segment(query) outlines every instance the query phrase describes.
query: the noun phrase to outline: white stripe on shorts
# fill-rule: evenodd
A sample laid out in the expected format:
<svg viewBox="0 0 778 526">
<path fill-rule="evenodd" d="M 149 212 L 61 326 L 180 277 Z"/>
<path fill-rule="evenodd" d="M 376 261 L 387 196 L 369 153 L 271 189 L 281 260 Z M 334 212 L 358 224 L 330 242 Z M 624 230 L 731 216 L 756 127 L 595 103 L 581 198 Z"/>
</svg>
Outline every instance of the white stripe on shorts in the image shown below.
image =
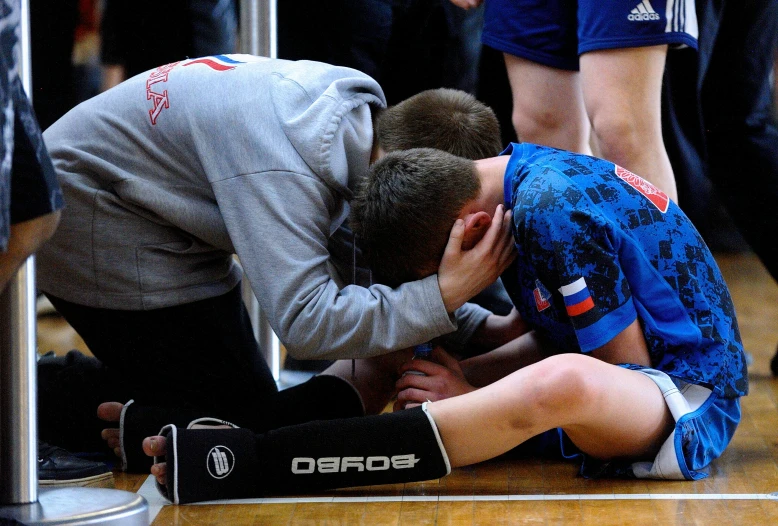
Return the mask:
<svg viewBox="0 0 778 526">
<path fill-rule="evenodd" d="M 712 393 L 712 391 L 700 385 L 684 383 L 680 391 L 666 373 L 655 369 L 645 368 L 636 371 L 649 377 L 660 389 L 676 423 L 682 416 L 695 411 L 702 406 Z M 679 464 L 678 457 L 675 447 L 676 428 L 672 432 L 661 447 L 653 462 L 637 462 L 632 464 L 633 473 L 638 478 L 686 480 Z"/>
<path fill-rule="evenodd" d="M 665 12 L 666 22 L 665 32 L 684 32 L 697 39 L 699 36 L 699 32 L 694 0 L 667 0 Z"/>
</svg>

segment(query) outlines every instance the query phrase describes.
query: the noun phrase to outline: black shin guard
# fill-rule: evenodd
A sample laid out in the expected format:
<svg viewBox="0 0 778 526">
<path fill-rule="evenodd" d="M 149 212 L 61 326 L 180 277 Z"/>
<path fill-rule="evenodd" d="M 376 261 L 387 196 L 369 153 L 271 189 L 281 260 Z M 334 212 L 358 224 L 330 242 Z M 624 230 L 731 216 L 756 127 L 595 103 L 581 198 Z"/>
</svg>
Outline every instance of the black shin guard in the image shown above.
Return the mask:
<svg viewBox="0 0 778 526">
<path fill-rule="evenodd" d="M 163 430 L 167 436 L 167 485 L 158 489 L 176 504 L 218 499 L 256 497 L 273 494 L 292 494 L 346 487 L 409 482 L 439 478 L 450 472 L 450 466 L 435 424 L 425 409 L 417 408 L 384 415 L 314 422 L 272 430 L 262 435 L 255 435 L 246 429 L 195 429 L 183 430 L 170 425 Z"/>
<path fill-rule="evenodd" d="M 147 473 L 152 464 L 152 458 L 146 455 L 142 449 L 143 439 L 158 433 L 160 428 L 169 424 L 184 428 L 194 420 L 211 416 L 203 411 L 185 410 L 173 408 L 145 406 L 137 404 L 132 400 L 123 407 L 120 419 L 120 444 L 122 455 L 120 467 L 122 471 L 134 473 Z M 229 425 L 234 425 L 215 418 L 210 418 L 212 424 L 219 422 Z"/>
<path fill-rule="evenodd" d="M 302 384 L 279 392 L 275 399 L 268 399 L 267 403 L 273 410 L 256 418 L 252 418 L 247 414 L 234 418 L 230 415 L 230 421 L 241 427 L 246 427 L 259 431 L 315 420 L 325 420 L 361 416 L 364 412 L 360 397 L 356 389 L 343 379 L 333 376 L 319 375 Z M 140 405 L 130 400 L 123 408 L 120 423 L 120 431 L 122 455 L 122 471 L 147 473 L 151 465 L 151 458 L 143 453 L 141 445 L 144 438 L 158 433 L 161 427 L 172 424 L 179 428 L 184 428 L 195 419 L 206 417 L 215 419 L 224 415 L 208 410 L 197 410 L 190 408 L 168 407 Z"/>
</svg>

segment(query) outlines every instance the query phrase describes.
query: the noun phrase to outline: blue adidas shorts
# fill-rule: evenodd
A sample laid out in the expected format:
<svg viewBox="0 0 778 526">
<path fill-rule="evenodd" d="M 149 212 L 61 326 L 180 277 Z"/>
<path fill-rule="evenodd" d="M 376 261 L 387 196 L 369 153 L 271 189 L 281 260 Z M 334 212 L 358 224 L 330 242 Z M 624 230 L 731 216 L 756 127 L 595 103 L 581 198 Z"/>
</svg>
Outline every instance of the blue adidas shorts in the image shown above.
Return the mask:
<svg viewBox="0 0 778 526">
<path fill-rule="evenodd" d="M 661 45 L 697 47 L 698 28 L 694 0 L 489 0 L 485 2 L 483 43 L 497 50 L 554 68 L 578 71 L 578 56 L 589 51 Z"/>
<path fill-rule="evenodd" d="M 548 452 L 558 451 L 565 458 L 582 460 L 581 475 L 591 478 L 608 477 L 617 477 L 680 480 L 696 480 L 706 477 L 709 464 L 721 455 L 731 440 L 739 423 L 741 415 L 739 398 L 730 399 L 721 397 L 708 386 L 688 383 L 655 369 L 632 365 L 620 365 L 646 375 L 654 381 L 663 394 L 666 402 L 677 424 L 653 460 L 638 462 L 623 459 L 612 461 L 599 461 L 581 452 L 569 439 L 561 429 L 550 430 L 543 442 L 544 450 Z"/>
</svg>

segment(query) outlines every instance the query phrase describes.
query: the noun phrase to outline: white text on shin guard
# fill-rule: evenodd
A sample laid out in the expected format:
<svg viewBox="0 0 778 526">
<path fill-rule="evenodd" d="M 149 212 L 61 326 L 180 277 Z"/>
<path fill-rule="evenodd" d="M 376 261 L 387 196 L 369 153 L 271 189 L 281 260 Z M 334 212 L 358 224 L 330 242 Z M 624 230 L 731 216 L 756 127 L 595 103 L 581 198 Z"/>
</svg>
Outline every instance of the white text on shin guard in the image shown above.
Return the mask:
<svg viewBox="0 0 778 526">
<path fill-rule="evenodd" d="M 329 473 L 345 472 L 350 470 L 357 471 L 382 471 L 392 469 L 396 470 L 413 468 L 420 459 L 416 458 L 414 454 L 407 454 L 388 457 L 384 456 L 358 457 L 324 457 L 316 459 L 308 457 L 295 457 L 291 464 L 291 470 L 293 474 Z"/>
</svg>

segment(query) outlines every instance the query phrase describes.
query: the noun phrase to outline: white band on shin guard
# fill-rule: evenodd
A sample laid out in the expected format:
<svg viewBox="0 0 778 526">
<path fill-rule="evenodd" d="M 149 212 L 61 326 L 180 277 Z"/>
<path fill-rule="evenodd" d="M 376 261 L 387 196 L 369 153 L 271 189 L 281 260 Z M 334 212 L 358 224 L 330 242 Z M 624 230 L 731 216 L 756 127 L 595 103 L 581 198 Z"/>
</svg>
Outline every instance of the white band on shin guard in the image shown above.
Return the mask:
<svg viewBox="0 0 778 526">
<path fill-rule="evenodd" d="M 424 402 L 421 407 L 428 419 L 432 428 L 439 447 L 440 448 L 440 452 L 445 463 L 446 469 L 446 475 L 451 474 L 451 467 L 449 459 L 442 440 L 440 436 L 439 430 L 435 421 L 433 417 L 430 413 L 427 408 L 429 402 Z"/>
<path fill-rule="evenodd" d="M 120 428 L 120 438 L 121 464 L 120 469 L 125 472 L 128 471 L 127 447 L 125 439 L 125 421 L 126 413 L 130 405 L 134 403 L 134 400 L 129 400 L 122 408 L 120 416 L 120 420 L 119 424 Z"/>
</svg>

